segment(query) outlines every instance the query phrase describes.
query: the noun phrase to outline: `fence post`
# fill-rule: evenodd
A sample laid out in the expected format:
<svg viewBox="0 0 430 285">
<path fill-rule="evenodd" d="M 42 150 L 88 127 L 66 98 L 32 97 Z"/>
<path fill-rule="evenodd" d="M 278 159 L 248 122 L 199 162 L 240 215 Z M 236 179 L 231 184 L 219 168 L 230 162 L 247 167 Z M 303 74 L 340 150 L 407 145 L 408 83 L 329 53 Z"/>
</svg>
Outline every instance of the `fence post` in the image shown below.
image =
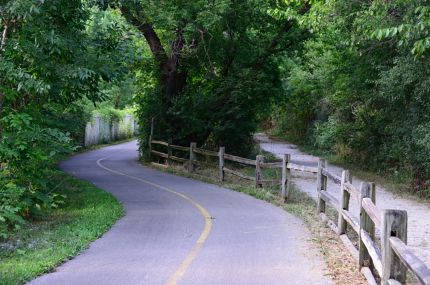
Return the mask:
<svg viewBox="0 0 430 285">
<path fill-rule="evenodd" d="M 196 160 L 196 156 L 194 152 L 194 148 L 196 148 L 196 143 L 192 142 L 190 144 L 189 164 L 189 169 L 188 167 L 189 172 L 194 172 L 194 161 Z"/>
<path fill-rule="evenodd" d="M 224 181 L 224 170 L 225 160 L 224 162 L 225 147 L 220 147 L 219 150 L 219 178 L 221 182 Z"/>
<path fill-rule="evenodd" d="M 406 245 L 407 241 L 407 212 L 402 210 L 387 210 L 383 210 L 382 217 L 381 240 L 382 262 L 383 270 L 381 278 L 381 285 L 388 285 L 391 278 L 402 284 L 406 284 L 406 276 L 407 270 L 406 268 L 392 249 L 390 243 L 390 237 L 396 237 L 403 241 Z"/>
<path fill-rule="evenodd" d="M 371 198 L 371 188 L 370 183 L 362 182 L 360 188 L 359 210 L 360 212 L 360 230 L 358 234 L 359 238 L 359 268 L 366 267 L 371 267 L 371 258 L 369 254 L 368 250 L 362 240 L 361 230 L 363 230 L 370 233 L 372 229 L 372 221 L 362 206 L 362 202 L 364 198 Z"/>
<path fill-rule="evenodd" d="M 156 118 L 152 117 L 151 122 L 150 134 L 149 139 L 149 160 L 151 161 L 152 146 L 152 142 L 154 129 L 154 119 Z"/>
<path fill-rule="evenodd" d="M 172 138 L 170 138 L 168 139 L 167 152 L 168 156 L 167 158 L 167 162 L 168 166 L 171 166 L 172 162 L 171 158 L 172 154 L 172 147 L 171 149 L 172 142 Z"/>
<path fill-rule="evenodd" d="M 376 206 L 376 184 L 374 182 L 370 182 L 370 186 L 371 198 L 373 202 Z"/>
<path fill-rule="evenodd" d="M 322 159 L 319 159 L 318 164 L 317 181 L 317 185 L 318 197 L 317 206 L 318 214 L 322 212 L 323 213 L 325 213 L 326 208 L 326 204 L 324 200 L 321 197 L 321 191 L 326 191 L 327 189 L 327 176 L 323 175 L 322 170 L 327 167 L 326 166 L 326 160 Z"/>
<path fill-rule="evenodd" d="M 374 182 L 370 182 L 370 197 L 373 203 L 376 205 L 376 185 Z M 373 240 L 375 240 L 376 236 L 376 227 L 374 223 L 372 222 L 370 227 L 369 228 L 369 233 Z"/>
<path fill-rule="evenodd" d="M 340 203 L 340 207 L 338 213 L 338 234 L 341 235 L 346 233 L 347 225 L 347 223 L 344 218 L 342 214 L 343 210 L 349 210 L 350 197 L 350 193 L 349 192 L 345 190 L 345 183 L 350 182 L 351 182 L 350 174 L 349 170 L 344 170 L 343 172 L 342 170 L 341 186 L 340 190 L 341 192 Z"/>
<path fill-rule="evenodd" d="M 264 160 L 264 157 L 261 155 L 257 155 L 256 160 L 256 167 L 255 174 L 256 184 L 256 188 L 264 186 L 262 184 L 262 177 L 261 164 Z"/>
<path fill-rule="evenodd" d="M 291 159 L 291 155 L 289 154 L 285 154 L 283 155 L 282 166 L 282 171 L 281 190 L 281 197 L 284 203 L 286 202 L 288 198 L 291 185 L 291 171 L 288 167 L 288 163 L 289 163 Z"/>
</svg>

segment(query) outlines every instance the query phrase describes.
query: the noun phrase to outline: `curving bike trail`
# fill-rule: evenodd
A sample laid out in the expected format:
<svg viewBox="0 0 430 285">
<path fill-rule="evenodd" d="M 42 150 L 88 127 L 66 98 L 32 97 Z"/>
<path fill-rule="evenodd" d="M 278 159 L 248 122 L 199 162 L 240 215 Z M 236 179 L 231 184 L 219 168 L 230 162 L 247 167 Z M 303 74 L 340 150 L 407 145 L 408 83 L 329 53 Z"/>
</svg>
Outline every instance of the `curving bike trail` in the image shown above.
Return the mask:
<svg viewBox="0 0 430 285">
<path fill-rule="evenodd" d="M 325 274 L 324 263 L 318 251 L 310 242 L 311 237 L 300 220 L 277 207 L 249 196 L 213 185 L 169 174 L 145 167 L 138 162 L 137 143 L 133 141 L 77 155 L 61 164 L 62 169 L 79 178 L 87 180 L 113 194 L 124 206 L 126 213 L 109 231 L 78 256 L 60 266 L 53 272 L 42 276 L 28 283 L 32 285 L 92 284 L 148 284 L 152 285 L 197 284 L 243 285 L 262 284 L 333 284 Z"/>
</svg>

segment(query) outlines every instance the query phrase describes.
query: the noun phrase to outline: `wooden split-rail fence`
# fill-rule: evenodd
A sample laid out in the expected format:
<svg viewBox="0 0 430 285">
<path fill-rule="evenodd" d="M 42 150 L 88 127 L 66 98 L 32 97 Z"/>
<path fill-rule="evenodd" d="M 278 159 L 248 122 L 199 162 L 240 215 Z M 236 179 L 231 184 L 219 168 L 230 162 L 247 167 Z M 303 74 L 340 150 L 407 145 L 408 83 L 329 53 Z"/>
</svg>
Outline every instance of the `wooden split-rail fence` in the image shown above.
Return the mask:
<svg viewBox="0 0 430 285">
<path fill-rule="evenodd" d="M 352 184 L 351 176 L 348 170 L 343 171 L 341 178 L 327 169 L 325 160 L 320 159 L 317 167 L 313 167 L 291 163 L 291 155 L 285 154 L 282 161 L 265 163 L 263 155 L 258 155 L 255 160 L 244 158 L 225 153 L 225 147 L 220 147 L 218 152 L 197 148 L 196 143 L 191 143 L 189 147 L 174 145 L 171 140 L 167 141 L 153 140 L 151 135 L 149 146 L 151 155 L 165 159 L 166 164 L 152 163 L 158 166 L 168 167 L 174 161 L 186 164 L 189 172 L 194 172 L 197 165 L 203 167 L 209 165 L 207 161 L 198 160 L 196 154 L 218 158 L 219 176 L 220 181 L 225 181 L 225 173 L 247 180 L 254 181 L 256 187 L 260 187 L 265 183 L 280 184 L 280 197 L 286 203 L 291 186 L 292 171 L 304 172 L 316 174 L 318 199 L 317 204 L 318 214 L 340 238 L 352 255 L 357 260 L 359 269 L 366 278 L 369 284 L 393 285 L 406 284 L 406 276 L 408 271 L 422 284 L 430 285 L 430 268 L 418 258 L 407 244 L 407 212 L 402 210 L 380 209 L 375 205 L 376 193 L 374 183 L 362 183 L 359 189 Z M 226 167 L 225 161 L 237 162 L 243 166 L 255 167 L 255 176 L 251 177 L 240 172 Z M 262 171 L 265 168 L 275 168 L 282 169 L 282 174 L 279 180 L 264 180 Z M 329 180 L 340 186 L 340 195 L 339 199 L 327 191 L 327 185 Z M 346 233 L 349 226 L 358 236 L 358 246 L 355 246 Z M 353 202 L 357 203 L 360 215 L 357 219 L 350 211 L 350 204 Z M 332 221 L 326 213 L 329 207 L 337 212 L 338 221 Z M 187 158 L 174 156 L 172 150 L 187 152 Z M 152 149 L 154 144 L 167 148 L 167 153 Z M 376 232 L 381 233 L 378 238 Z"/>
</svg>

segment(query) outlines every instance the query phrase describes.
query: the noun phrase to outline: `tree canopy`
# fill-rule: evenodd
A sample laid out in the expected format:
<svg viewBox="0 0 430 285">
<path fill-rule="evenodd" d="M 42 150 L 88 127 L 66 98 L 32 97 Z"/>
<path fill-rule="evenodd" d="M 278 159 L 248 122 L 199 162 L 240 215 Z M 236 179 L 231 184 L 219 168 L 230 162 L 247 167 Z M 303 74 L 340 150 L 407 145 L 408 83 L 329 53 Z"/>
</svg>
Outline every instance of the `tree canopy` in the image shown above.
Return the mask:
<svg viewBox="0 0 430 285">
<path fill-rule="evenodd" d="M 415 190 L 428 195 L 430 173 L 430 98 L 429 94 L 430 10 L 427 0 L 370 1 L 334 0 L 213 0 L 179 1 L 125 0 L 0 0 L 0 222 L 0 234 L 43 209 L 58 206 L 63 198 L 50 191 L 50 174 L 60 156 L 71 151 L 82 143 L 82 132 L 93 108 L 124 108 L 134 104 L 141 129 L 139 137 L 141 153 L 145 158 L 151 119 L 155 120 L 155 136 L 160 139 L 171 139 L 178 144 L 187 144 L 192 141 L 213 150 L 222 145 L 231 153 L 247 155 L 252 147 L 252 135 L 263 123 L 291 140 L 332 153 L 375 170 L 391 170 L 400 177 L 407 176 Z"/>
<path fill-rule="evenodd" d="M 396 178 L 412 182 L 412 189 L 428 196 L 430 171 L 429 148 L 430 129 L 429 120 L 430 109 L 429 54 L 429 27 L 430 23 L 428 1 L 415 0 L 381 1 L 346 1 L 330 0 L 313 6 L 304 21 L 308 22 L 313 32 L 312 36 L 304 42 L 302 54 L 285 60 L 283 77 L 286 91 L 282 101 L 274 105 L 272 113 L 273 121 L 279 132 L 287 134 L 289 138 L 300 143 L 310 144 L 317 148 L 335 153 L 347 160 L 377 171 L 395 173 Z"/>
<path fill-rule="evenodd" d="M 259 0 L 239 1 L 220 0 L 216 1 L 155 1 L 121 1 L 115 3 L 127 20 L 139 30 L 144 37 L 153 55 L 153 62 L 142 70 L 145 80 L 137 98 L 142 126 L 149 127 L 151 118 L 155 117 L 157 137 L 170 137 L 179 142 L 187 143 L 191 140 L 210 146 L 225 145 L 229 150 L 237 152 L 246 151 L 245 147 L 257 125 L 260 117 L 264 114 L 276 96 L 282 94 L 282 89 L 277 60 L 294 46 L 298 46 L 308 33 L 297 24 L 297 15 L 306 13 L 310 4 L 302 1 L 274 2 Z M 286 8 L 290 9 L 290 17 L 276 12 Z M 147 130 L 142 135 L 142 146 L 145 146 Z"/>
<path fill-rule="evenodd" d="M 123 41 L 127 37 L 133 39 L 135 35 L 118 11 L 102 11 L 86 2 L 78 0 L 43 1 L 16 0 L 10 1 L 1 0 L 0 5 L 0 191 L 0 236 L 5 235 L 5 229 L 11 225 L 18 226 L 24 217 L 28 217 L 48 208 L 58 206 L 63 199 L 51 191 L 50 177 L 58 157 L 73 150 L 75 146 L 81 143 L 85 124 L 88 119 L 87 105 L 107 100 L 113 96 L 109 94 L 109 85 L 119 84 L 125 78 L 129 78 L 134 64 L 139 61 L 139 41 Z"/>
</svg>

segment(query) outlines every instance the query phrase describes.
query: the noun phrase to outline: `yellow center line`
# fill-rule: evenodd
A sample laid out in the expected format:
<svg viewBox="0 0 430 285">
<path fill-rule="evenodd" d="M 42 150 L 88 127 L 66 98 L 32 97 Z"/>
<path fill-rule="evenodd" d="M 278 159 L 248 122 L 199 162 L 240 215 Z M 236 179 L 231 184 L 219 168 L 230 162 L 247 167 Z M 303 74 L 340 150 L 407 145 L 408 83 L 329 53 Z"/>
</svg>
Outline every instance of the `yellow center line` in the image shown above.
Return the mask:
<svg viewBox="0 0 430 285">
<path fill-rule="evenodd" d="M 189 267 L 197 256 L 204 244 L 208 237 L 212 227 L 212 218 L 209 212 L 201 205 L 197 202 L 191 198 L 181 193 L 175 191 L 167 187 L 151 182 L 147 180 L 124 173 L 104 166 L 101 162 L 106 159 L 114 155 L 114 154 L 97 160 L 97 165 L 101 168 L 115 174 L 127 177 L 144 183 L 152 186 L 159 189 L 173 194 L 182 198 L 190 203 L 199 210 L 200 214 L 204 217 L 205 223 L 204 229 L 201 234 L 196 243 L 184 260 L 181 263 L 175 272 L 170 277 L 164 285 L 173 285 L 177 284 L 184 275 Z"/>
</svg>

